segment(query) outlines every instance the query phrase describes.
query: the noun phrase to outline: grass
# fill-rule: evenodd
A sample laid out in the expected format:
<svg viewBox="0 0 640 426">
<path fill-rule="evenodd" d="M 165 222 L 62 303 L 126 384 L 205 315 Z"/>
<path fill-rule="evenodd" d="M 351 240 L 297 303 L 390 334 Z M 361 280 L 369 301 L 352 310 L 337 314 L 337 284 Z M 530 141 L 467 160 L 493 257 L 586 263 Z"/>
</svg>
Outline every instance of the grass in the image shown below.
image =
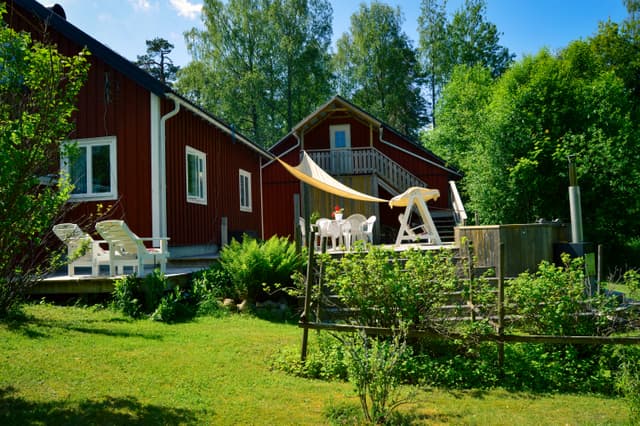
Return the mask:
<svg viewBox="0 0 640 426">
<path fill-rule="evenodd" d="M 0 424 L 66 424 L 186 424 L 319 425 L 328 423 L 326 412 L 344 411 L 357 412 L 357 400 L 350 384 L 301 379 L 270 369 L 270 357 L 281 347 L 299 347 L 302 331 L 295 325 L 270 322 L 253 317 L 236 315 L 225 318 L 200 318 L 193 322 L 170 325 L 144 320 L 131 320 L 109 310 L 45 305 L 30 305 L 25 307 L 26 319 L 0 325 Z M 594 395 L 538 395 L 526 393 L 510 393 L 500 390 L 462 392 L 431 389 L 420 391 L 415 404 L 404 407 L 405 414 L 416 424 L 513 425 L 611 425 L 628 424 L 628 413 L 623 401 Z"/>
</svg>

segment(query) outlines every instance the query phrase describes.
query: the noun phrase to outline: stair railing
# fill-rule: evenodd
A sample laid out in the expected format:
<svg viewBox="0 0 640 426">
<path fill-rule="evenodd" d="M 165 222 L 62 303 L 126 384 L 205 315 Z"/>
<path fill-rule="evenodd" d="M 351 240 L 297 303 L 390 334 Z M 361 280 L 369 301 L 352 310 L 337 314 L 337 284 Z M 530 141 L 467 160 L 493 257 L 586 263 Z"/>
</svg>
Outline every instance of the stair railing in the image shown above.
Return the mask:
<svg viewBox="0 0 640 426">
<path fill-rule="evenodd" d="M 453 213 L 456 225 L 465 225 L 467 217 L 466 211 L 463 204 L 458 190 L 455 181 L 451 180 L 449 183 L 451 194 L 452 205 L 453 209 Z"/>
</svg>

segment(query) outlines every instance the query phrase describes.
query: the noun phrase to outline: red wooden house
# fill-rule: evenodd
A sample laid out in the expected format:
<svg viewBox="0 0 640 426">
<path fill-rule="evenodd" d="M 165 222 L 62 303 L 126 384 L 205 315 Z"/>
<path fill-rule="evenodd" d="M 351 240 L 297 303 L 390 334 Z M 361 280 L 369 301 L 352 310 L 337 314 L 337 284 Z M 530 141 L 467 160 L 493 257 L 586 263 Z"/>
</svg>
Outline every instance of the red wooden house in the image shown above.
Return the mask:
<svg viewBox="0 0 640 426">
<path fill-rule="evenodd" d="M 73 214 L 86 216 L 95 213 L 98 204 L 114 206 L 110 216 L 124 219 L 132 230 L 142 236 L 169 237 L 172 257 L 213 251 L 228 238 L 246 232 L 258 236 L 262 235 L 261 161 L 270 157 L 269 153 L 175 92 L 121 56 L 68 22 L 60 5 L 47 8 L 32 0 L 14 0 L 6 2 L 8 11 L 4 18 L 11 27 L 31 33 L 34 39 L 44 39 L 55 44 L 60 52 L 66 55 L 76 54 L 84 47 L 91 51 L 89 77 L 79 96 L 75 118 L 75 133 L 69 138 L 80 147 L 80 159 L 70 163 L 61 158 L 61 167 L 67 169 L 76 185 L 72 201 L 80 203 Z"/>
<path fill-rule="evenodd" d="M 454 212 L 452 191 L 456 191 L 454 181 L 461 179 L 459 172 L 447 166 L 443 160 L 406 136 L 339 96 L 335 97 L 296 125 L 289 134 L 270 149 L 273 154 L 290 165 L 298 165 L 303 149 L 323 169 L 341 182 L 361 192 L 387 200 L 413 186 L 433 188 L 440 190 L 440 198 L 435 202 L 429 202 L 429 208 L 443 239 L 451 241 L 453 237 Z M 263 181 L 264 233 L 266 238 L 274 234 L 294 236 L 298 221 L 297 215 L 309 218 L 314 211 L 322 217 L 328 217 L 335 205 L 343 207 L 347 216 L 353 213 L 361 213 L 367 216 L 376 215 L 378 219 L 376 225 L 377 241 L 394 242 L 399 226 L 398 215 L 402 210 L 394 210 L 384 203 L 373 203 L 340 198 L 302 183 L 285 170 L 278 162 L 270 161 L 263 169 Z"/>
</svg>

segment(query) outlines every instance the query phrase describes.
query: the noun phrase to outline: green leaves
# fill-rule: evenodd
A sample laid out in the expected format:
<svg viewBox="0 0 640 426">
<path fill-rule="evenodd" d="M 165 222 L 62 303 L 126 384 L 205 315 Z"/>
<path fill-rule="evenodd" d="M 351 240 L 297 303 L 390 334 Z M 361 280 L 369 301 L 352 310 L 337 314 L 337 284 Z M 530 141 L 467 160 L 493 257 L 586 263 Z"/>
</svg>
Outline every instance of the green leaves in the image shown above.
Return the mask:
<svg viewBox="0 0 640 426">
<path fill-rule="evenodd" d="M 379 2 L 372 2 L 369 6 L 362 4 L 358 12 L 352 15 L 349 33 L 345 33 L 337 42 L 337 51 L 333 59 L 333 66 L 336 73 L 337 92 L 407 135 L 415 136 L 419 128 L 424 124 L 425 104 L 420 92 L 421 79 L 417 55 L 406 34 L 402 32 L 402 16 L 399 10 Z"/>
<path fill-rule="evenodd" d="M 203 11 L 205 30 L 192 29 L 186 36 L 188 48 L 195 60 L 180 71 L 176 88 L 208 110 L 230 123 L 240 132 L 262 145 L 269 146 L 286 134 L 295 124 L 328 98 L 331 93 L 328 47 L 331 41 L 331 7 L 327 0 L 281 0 L 275 1 L 253 0 L 232 0 L 228 2 L 212 0 L 204 2 Z"/>
<path fill-rule="evenodd" d="M 233 282 L 242 292 L 241 296 L 253 302 L 266 297 L 265 290 L 271 292 L 283 287 L 291 286 L 293 273 L 300 269 L 304 263 L 304 258 L 296 252 L 295 245 L 289 242 L 287 238 L 274 236 L 265 242 L 260 242 L 245 235 L 240 243 L 234 239 L 230 244 L 224 247 L 220 253 L 220 264 L 230 276 Z"/>
<path fill-rule="evenodd" d="M 0 227 L 3 231 L 0 236 L 0 316 L 17 302 L 29 286 L 51 267 L 50 262 L 56 255 L 47 251 L 44 243 L 53 223 L 60 215 L 70 193 L 70 183 L 65 178 L 41 183 L 39 179 L 58 171 L 60 142 L 71 133 L 73 125 L 69 120 L 75 108 L 75 99 L 85 80 L 88 67 L 85 51 L 73 57 L 62 56 L 51 46 L 32 41 L 28 34 L 15 32 L 0 21 L 0 96 Z M 4 13 L 4 5 L 0 5 L 0 13 Z"/>
<path fill-rule="evenodd" d="M 445 314 L 440 308 L 447 300 L 447 292 L 455 289 L 460 283 L 449 251 L 425 251 L 412 250 L 400 252 L 373 247 L 366 253 L 348 253 L 340 259 L 326 258 L 323 266 L 325 270 L 324 282 L 329 291 L 337 295 L 344 306 L 354 309 L 354 321 L 361 325 L 384 327 L 396 327 L 402 322 L 412 326 L 437 328 Z"/>
</svg>

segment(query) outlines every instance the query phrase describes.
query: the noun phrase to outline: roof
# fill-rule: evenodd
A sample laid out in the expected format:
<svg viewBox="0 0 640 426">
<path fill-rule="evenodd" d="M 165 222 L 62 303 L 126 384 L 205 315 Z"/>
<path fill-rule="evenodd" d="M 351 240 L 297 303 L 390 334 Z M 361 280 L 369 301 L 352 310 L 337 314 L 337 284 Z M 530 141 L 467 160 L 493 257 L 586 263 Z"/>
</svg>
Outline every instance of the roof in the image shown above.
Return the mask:
<svg viewBox="0 0 640 426">
<path fill-rule="evenodd" d="M 336 104 L 339 104 L 364 120 L 377 126 L 393 133 L 407 141 L 426 154 L 433 158 L 433 160 L 425 159 L 434 165 L 447 170 L 448 172 L 456 174 L 461 177 L 461 172 L 446 165 L 446 161 L 413 139 L 397 130 L 388 124 L 380 120 L 368 112 L 349 101 L 339 95 L 334 95 L 331 99 L 321 106 L 298 123 L 292 128 L 291 132 L 284 137 L 270 148 L 270 151 L 292 135 L 298 132 L 314 125 L 318 122 L 323 120 L 329 113 L 329 108 Z"/>
<path fill-rule="evenodd" d="M 85 47 L 95 56 L 133 81 L 157 96 L 178 102 L 185 107 L 221 129 L 265 157 L 272 159 L 273 155 L 260 146 L 239 133 L 231 126 L 182 96 L 174 90 L 104 44 L 95 39 L 66 20 L 63 9 L 58 5 L 48 8 L 33 0 L 15 0 L 11 2 L 22 8 L 31 12 L 42 21 L 65 37 L 79 45 Z"/>
</svg>

